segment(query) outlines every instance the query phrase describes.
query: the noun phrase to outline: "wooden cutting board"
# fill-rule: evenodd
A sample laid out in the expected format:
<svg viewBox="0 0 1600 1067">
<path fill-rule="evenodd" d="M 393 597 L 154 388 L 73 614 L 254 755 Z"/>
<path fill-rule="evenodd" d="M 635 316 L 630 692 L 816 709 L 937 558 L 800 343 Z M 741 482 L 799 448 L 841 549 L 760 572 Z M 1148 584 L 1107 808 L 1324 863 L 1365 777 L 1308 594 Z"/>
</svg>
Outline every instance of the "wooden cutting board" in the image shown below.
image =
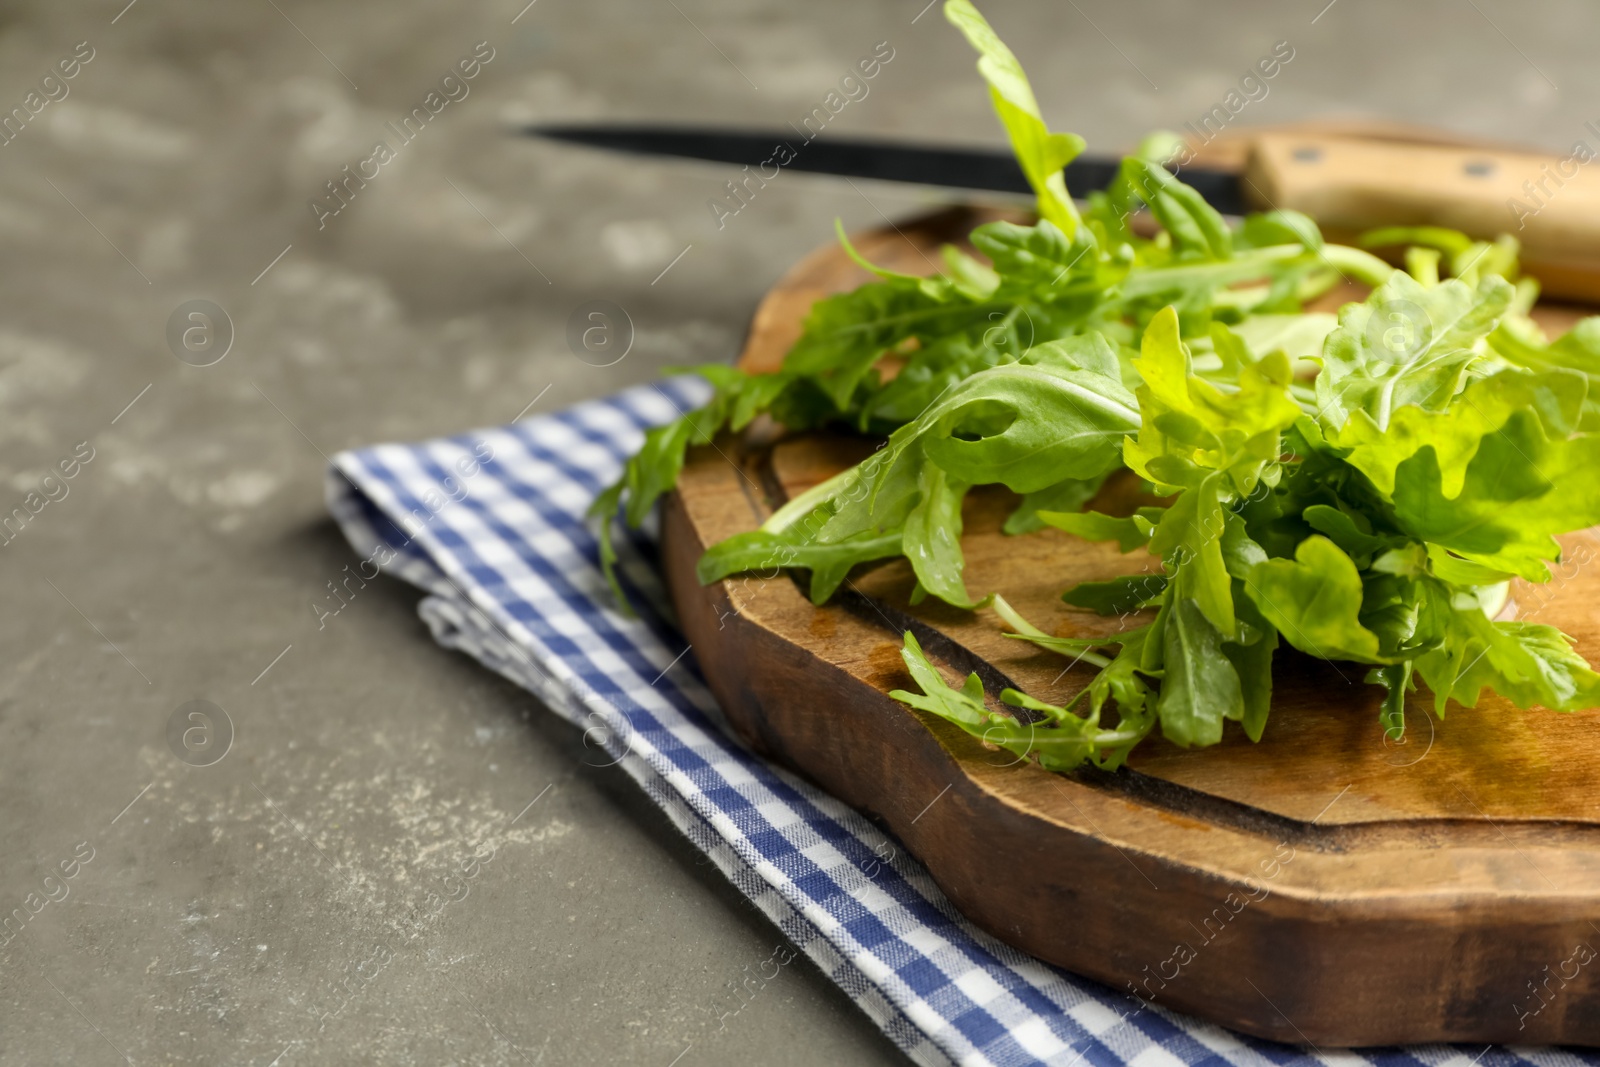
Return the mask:
<svg viewBox="0 0 1600 1067">
<path fill-rule="evenodd" d="M 705 546 L 758 525 L 783 500 L 866 455 L 875 442 L 838 435 L 772 441 L 753 433 L 693 451 L 664 514 L 663 564 L 684 630 L 732 726 L 746 743 L 868 814 L 918 857 L 961 912 L 1004 942 L 1121 991 L 1267 1038 L 1322 1047 L 1441 1041 L 1600 1045 L 1600 714 L 1520 711 L 1495 697 L 1434 722 L 1429 693 L 1414 696 L 1405 743 L 1388 743 L 1377 721 L 1378 689 L 1361 683 L 1365 668 L 1279 652 L 1273 710 L 1263 741 L 1252 745 L 1235 726 L 1216 748 L 1187 751 L 1152 737 L 1119 772 L 1048 773 L 888 698 L 888 690 L 911 686 L 898 652 L 909 627 L 952 682 L 977 669 L 994 705 L 1006 684 L 1061 704 L 1086 683 L 1088 672 L 1004 635 L 993 613 L 907 602 L 914 580 L 904 560 L 858 571 L 833 603 L 815 609 L 789 574 L 747 575 L 700 587 L 693 570 Z M 1000 593 L 1048 633 L 1103 633 L 1119 624 L 1062 605 L 1057 594 L 1076 583 L 1154 567 L 1155 560 L 1052 530 L 1006 538 L 998 529 L 1014 498 L 991 490 L 972 493 L 964 513 L 968 588 Z M 759 305 L 741 361 L 751 371 L 777 368 L 816 297 L 867 282 L 868 276 L 831 245 L 798 264 Z M 1566 539 L 1567 561 L 1550 587 L 1514 586 L 1518 615 L 1561 627 L 1593 662 L 1600 650 L 1600 540 L 1588 532 Z M 963 208 L 854 238 L 868 258 L 906 272 L 930 272 L 940 242 L 959 241 L 986 216 Z M 1564 331 L 1579 311 L 1547 309 L 1547 330 Z"/>
</svg>

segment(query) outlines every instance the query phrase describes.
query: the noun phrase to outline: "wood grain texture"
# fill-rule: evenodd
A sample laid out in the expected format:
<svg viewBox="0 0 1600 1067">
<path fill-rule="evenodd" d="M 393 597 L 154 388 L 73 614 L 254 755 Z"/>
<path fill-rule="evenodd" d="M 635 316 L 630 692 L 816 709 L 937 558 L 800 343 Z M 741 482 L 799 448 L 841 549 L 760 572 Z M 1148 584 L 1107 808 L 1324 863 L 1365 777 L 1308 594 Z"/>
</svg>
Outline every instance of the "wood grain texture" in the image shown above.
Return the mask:
<svg viewBox="0 0 1600 1067">
<path fill-rule="evenodd" d="M 1520 712 L 1494 697 L 1434 724 L 1419 694 L 1405 745 L 1386 744 L 1363 668 L 1279 653 L 1272 718 L 1259 745 L 1232 731 L 1220 746 L 1190 752 L 1153 738 L 1120 773 L 1049 774 L 885 695 L 910 683 L 898 654 L 903 628 L 912 627 L 951 680 L 978 669 L 994 702 L 1005 683 L 1059 702 L 1087 683 L 1088 673 L 1004 635 L 994 615 L 907 601 L 914 580 L 903 560 L 858 571 L 830 605 L 814 608 L 788 574 L 742 575 L 701 588 L 693 569 L 705 546 L 755 526 L 782 500 L 861 458 L 875 442 L 825 434 L 768 442 L 729 438 L 693 452 L 663 515 L 663 563 L 683 628 L 732 726 L 748 744 L 878 820 L 921 860 L 958 909 L 996 937 L 1044 959 L 1168 1007 L 1281 1041 L 1336 1046 L 1435 1041 L 1600 1044 L 1600 966 L 1587 965 L 1600 941 L 1600 815 L 1600 715 Z M 964 512 L 968 587 L 1001 593 L 1047 632 L 1084 635 L 1119 625 L 1063 606 L 1057 594 L 1076 582 L 1154 567 L 1154 561 L 1052 530 L 1006 538 L 998 528 L 1014 498 L 993 488 L 972 493 Z M 760 305 L 742 361 L 751 370 L 777 367 L 813 299 L 868 279 L 832 247 L 802 260 Z M 1514 589 L 1520 614 L 1562 627 L 1591 659 L 1600 658 L 1600 568 L 1571 563 L 1551 587 Z M 854 239 L 867 257 L 900 270 L 927 272 L 938 243 L 963 236 L 980 217 L 962 209 Z M 1600 557 L 1600 543 L 1587 533 L 1567 539 L 1574 561 Z"/>
</svg>

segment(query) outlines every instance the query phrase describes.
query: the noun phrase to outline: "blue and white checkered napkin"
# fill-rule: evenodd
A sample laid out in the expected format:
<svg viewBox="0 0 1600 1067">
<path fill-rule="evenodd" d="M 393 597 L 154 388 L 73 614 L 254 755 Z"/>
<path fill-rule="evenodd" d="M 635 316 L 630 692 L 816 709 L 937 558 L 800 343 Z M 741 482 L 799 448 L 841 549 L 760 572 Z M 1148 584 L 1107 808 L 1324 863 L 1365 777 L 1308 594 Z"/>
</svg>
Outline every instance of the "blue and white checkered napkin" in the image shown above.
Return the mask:
<svg viewBox="0 0 1600 1067">
<path fill-rule="evenodd" d="M 598 738 L 692 841 L 915 1061 L 932 1064 L 1254 1065 L 1328 1060 L 1155 1009 L 1139 1010 L 1132 999 L 1034 960 L 982 933 L 958 914 L 915 859 L 885 847 L 884 834 L 844 804 L 746 751 L 718 729 L 719 711 L 682 639 L 670 626 L 648 538 L 618 540 L 624 581 L 635 604 L 655 605 L 633 620 L 614 610 L 583 513 L 641 443 L 644 431 L 704 402 L 710 391 L 698 378 L 679 378 L 506 427 L 417 444 L 379 446 L 337 455 L 328 482 L 328 505 L 361 556 L 428 591 L 418 610 L 441 645 L 465 652 L 538 695 L 549 707 Z M 1352 1064 L 1468 1064 L 1481 1050 L 1432 1047 L 1337 1057 Z M 1492 1050 L 1475 1062 L 1486 1065 L 1580 1063 L 1571 1053 Z"/>
</svg>

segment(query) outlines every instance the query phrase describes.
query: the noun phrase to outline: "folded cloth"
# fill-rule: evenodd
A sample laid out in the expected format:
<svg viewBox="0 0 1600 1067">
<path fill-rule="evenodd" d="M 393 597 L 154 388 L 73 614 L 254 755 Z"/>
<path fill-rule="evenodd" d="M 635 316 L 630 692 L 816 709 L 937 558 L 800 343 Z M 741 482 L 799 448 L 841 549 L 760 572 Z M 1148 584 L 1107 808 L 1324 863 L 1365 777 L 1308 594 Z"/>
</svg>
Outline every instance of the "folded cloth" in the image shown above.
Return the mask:
<svg viewBox="0 0 1600 1067">
<path fill-rule="evenodd" d="M 710 390 L 699 378 L 677 378 L 504 427 L 416 444 L 384 445 L 338 454 L 328 475 L 328 504 L 352 545 L 371 565 L 398 575 L 427 591 L 418 610 L 440 645 L 465 652 L 528 690 L 607 749 L 690 839 L 912 1058 L 927 1064 L 1253 1064 L 1320 1063 L 1320 1055 L 1238 1035 L 1072 976 L 1008 947 L 974 927 L 952 907 L 922 867 L 848 806 L 749 752 L 720 729 L 721 715 L 671 617 L 654 561 L 652 537 L 619 534 L 620 576 L 641 617 L 620 615 L 599 569 L 597 541 L 585 520 L 585 511 L 641 444 L 643 432 L 705 402 Z M 1351 1064 L 1489 1064 L 1578 1062 L 1568 1053 L 1432 1047 L 1338 1055 Z"/>
</svg>

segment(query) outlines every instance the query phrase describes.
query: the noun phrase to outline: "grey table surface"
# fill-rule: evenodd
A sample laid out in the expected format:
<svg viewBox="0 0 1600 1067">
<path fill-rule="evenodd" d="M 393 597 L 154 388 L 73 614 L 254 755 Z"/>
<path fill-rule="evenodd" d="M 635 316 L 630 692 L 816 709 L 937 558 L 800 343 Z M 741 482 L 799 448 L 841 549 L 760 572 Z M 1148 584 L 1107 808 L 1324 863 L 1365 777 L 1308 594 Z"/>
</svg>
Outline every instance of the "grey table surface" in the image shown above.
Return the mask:
<svg viewBox="0 0 1600 1067">
<path fill-rule="evenodd" d="M 893 57 L 829 130 L 987 143 L 1000 138 L 965 45 L 924 0 L 885 2 L 406 0 L 12 0 L 0 7 L 0 116 L 24 107 L 0 148 L 0 515 L 27 510 L 0 547 L 0 915 L 20 916 L 0 938 L 0 1064 L 247 1064 L 884 1063 L 902 1058 L 843 994 L 801 960 L 734 1016 L 735 984 L 783 939 L 585 738 L 514 687 L 429 641 L 410 589 L 383 578 L 325 619 L 327 586 L 354 559 L 322 508 L 324 458 L 338 449 L 491 425 L 655 378 L 667 364 L 731 358 L 756 299 L 798 255 L 830 239 L 833 218 L 865 226 L 937 203 L 936 192 L 782 174 L 719 228 L 708 205 L 734 168 L 618 158 L 508 136 L 519 122 L 600 118 L 781 126 L 810 114 L 857 61 L 886 41 Z M 1372 0 L 1028 5 L 1009 0 L 986 5 L 1033 75 L 1049 117 L 1107 151 L 1206 114 L 1281 40 L 1295 56 L 1234 121 L 1241 126 L 1329 114 L 1383 115 L 1561 150 L 1593 135 L 1598 14 L 1584 3 L 1469 0 L 1391 5 Z M 428 96 L 477 46 L 490 60 L 334 217 L 310 206 Z M 629 357 L 604 369 L 575 358 L 565 341 L 568 315 L 592 298 L 623 305 L 637 329 Z M 234 336 L 225 358 L 205 368 L 175 359 L 168 318 L 192 298 L 224 308 Z M 168 739 L 178 709 L 197 698 L 224 709 L 234 737 L 210 766 Z M 419 928 L 407 916 L 479 846 L 496 849 L 468 892 Z M 42 81 L 77 51 L 71 80 Z"/>
</svg>

